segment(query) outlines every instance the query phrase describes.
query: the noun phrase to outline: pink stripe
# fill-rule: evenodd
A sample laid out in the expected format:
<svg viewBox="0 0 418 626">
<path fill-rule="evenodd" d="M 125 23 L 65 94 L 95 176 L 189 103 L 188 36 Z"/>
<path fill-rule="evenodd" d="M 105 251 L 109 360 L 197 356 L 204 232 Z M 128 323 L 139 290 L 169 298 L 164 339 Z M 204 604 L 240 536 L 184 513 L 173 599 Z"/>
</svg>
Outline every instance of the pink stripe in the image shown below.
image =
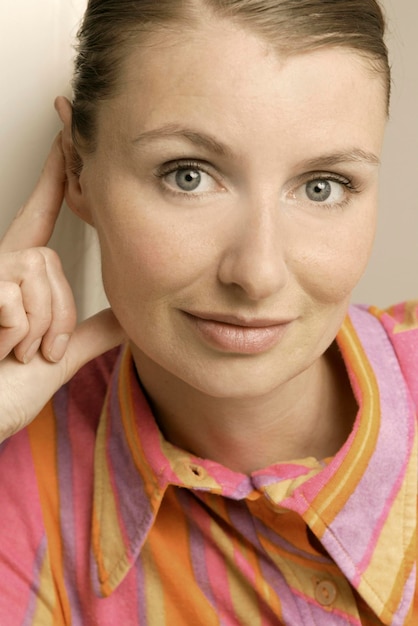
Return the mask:
<svg viewBox="0 0 418 626">
<path fill-rule="evenodd" d="M 337 618 L 338 622 L 333 619 L 332 626 L 343 626 L 350 623 L 353 626 L 361 626 L 362 622 L 353 616 L 334 607 L 330 610 L 325 609 L 318 603 L 310 597 L 305 595 L 297 589 L 292 588 L 292 594 L 297 597 L 303 600 L 303 602 L 318 610 L 320 614 L 318 616 L 321 620 L 321 624 L 330 623 L 328 617 Z M 327 622 L 323 621 L 322 620 L 327 620 Z"/>
<path fill-rule="evenodd" d="M 0 621 L 1 625 L 24 623 L 26 611 L 30 609 L 31 595 L 31 585 L 36 593 L 39 584 L 40 552 L 44 543 L 44 532 L 43 518 L 38 497 L 38 489 L 27 431 L 22 431 L 0 446 L 1 469 L 0 492 L 0 502 L 8 504 L 1 507 L 0 578 L 2 585 L 0 595 Z M 28 586 L 28 573 L 39 576 Z"/>
</svg>

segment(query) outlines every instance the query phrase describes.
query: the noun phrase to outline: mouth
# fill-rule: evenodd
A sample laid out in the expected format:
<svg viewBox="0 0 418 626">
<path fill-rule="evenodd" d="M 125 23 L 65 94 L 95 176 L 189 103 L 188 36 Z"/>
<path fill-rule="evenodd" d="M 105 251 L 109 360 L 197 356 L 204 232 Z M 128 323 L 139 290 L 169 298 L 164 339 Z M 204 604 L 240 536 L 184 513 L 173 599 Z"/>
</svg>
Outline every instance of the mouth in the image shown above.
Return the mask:
<svg viewBox="0 0 418 626">
<path fill-rule="evenodd" d="M 289 327 L 291 320 L 277 320 L 266 318 L 246 318 L 238 316 L 221 314 L 183 311 L 186 318 L 203 341 L 219 351 L 236 354 L 258 354 L 268 351 L 280 342 Z"/>
</svg>

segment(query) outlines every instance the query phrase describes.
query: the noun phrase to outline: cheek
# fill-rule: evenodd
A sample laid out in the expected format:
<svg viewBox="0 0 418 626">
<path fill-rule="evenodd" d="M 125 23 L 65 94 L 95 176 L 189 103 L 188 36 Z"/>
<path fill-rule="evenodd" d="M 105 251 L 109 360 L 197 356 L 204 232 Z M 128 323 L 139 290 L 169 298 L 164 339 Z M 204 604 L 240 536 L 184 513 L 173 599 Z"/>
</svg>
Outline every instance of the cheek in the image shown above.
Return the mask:
<svg viewBox="0 0 418 626">
<path fill-rule="evenodd" d="M 337 304 L 348 299 L 365 271 L 372 249 L 375 231 L 375 220 L 371 214 L 370 218 L 359 224 L 346 224 L 334 229 L 326 229 L 318 239 L 317 245 L 312 245 L 313 237 L 310 244 L 306 248 L 307 252 L 298 257 L 294 271 L 306 292 L 316 301 L 326 304 Z"/>
<path fill-rule="evenodd" d="M 135 218 L 118 221 L 113 220 L 106 221 L 102 219 L 97 227 L 101 251 L 103 281 L 108 298 L 112 305 L 119 307 L 121 302 L 126 304 L 134 302 L 141 303 L 141 311 L 152 303 L 161 302 L 167 297 L 185 287 L 199 271 L 199 267 L 202 257 L 199 253 L 197 241 L 186 229 L 179 228 L 178 223 L 149 219 L 145 216 L 138 217 L 139 211 Z M 136 313 L 140 312 L 138 306 Z"/>
</svg>

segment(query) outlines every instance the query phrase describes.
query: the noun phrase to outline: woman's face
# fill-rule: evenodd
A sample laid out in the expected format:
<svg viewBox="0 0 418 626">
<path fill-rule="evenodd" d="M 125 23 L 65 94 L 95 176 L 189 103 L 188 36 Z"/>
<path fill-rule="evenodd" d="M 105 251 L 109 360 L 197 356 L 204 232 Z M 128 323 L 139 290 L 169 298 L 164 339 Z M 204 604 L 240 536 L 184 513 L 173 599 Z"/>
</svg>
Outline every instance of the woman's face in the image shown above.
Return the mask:
<svg viewBox="0 0 418 626">
<path fill-rule="evenodd" d="M 344 49 L 329 48 L 282 60 L 264 41 L 224 20 L 205 24 L 196 32 L 150 39 L 149 45 L 131 52 L 122 73 L 120 95 L 99 107 L 97 151 L 87 157 L 80 181 L 85 200 L 100 239 L 105 287 L 110 303 L 131 340 L 137 366 L 143 379 L 178 380 L 215 397 L 247 397 L 267 393 L 309 371 L 333 340 L 345 316 L 350 295 L 365 268 L 374 236 L 377 199 L 378 163 L 386 117 L 384 84 L 361 57 Z"/>
</svg>

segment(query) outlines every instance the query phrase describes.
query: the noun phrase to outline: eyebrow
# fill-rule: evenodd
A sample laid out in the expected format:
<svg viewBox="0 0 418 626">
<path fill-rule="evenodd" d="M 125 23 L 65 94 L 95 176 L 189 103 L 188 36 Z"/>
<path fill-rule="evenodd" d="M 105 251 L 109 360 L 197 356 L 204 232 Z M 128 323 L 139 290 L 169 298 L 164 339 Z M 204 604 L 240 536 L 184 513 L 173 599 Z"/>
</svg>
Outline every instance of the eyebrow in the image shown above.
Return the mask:
<svg viewBox="0 0 418 626">
<path fill-rule="evenodd" d="M 175 138 L 184 139 L 195 145 L 203 148 L 221 156 L 228 157 L 232 156 L 231 150 L 225 145 L 216 140 L 208 134 L 196 131 L 192 129 L 186 128 L 173 124 L 168 124 L 155 129 L 143 132 L 134 139 L 133 143 L 141 143 L 160 139 Z"/>
<path fill-rule="evenodd" d="M 227 146 L 205 133 L 174 124 L 168 124 L 157 128 L 145 131 L 137 136 L 133 141 L 134 144 L 139 144 L 161 139 L 179 138 L 223 157 L 232 157 L 233 153 Z M 343 163 L 362 163 L 375 166 L 380 166 L 380 159 L 374 153 L 358 148 L 349 148 L 349 149 L 322 155 L 304 161 L 297 166 L 305 170 L 324 169 Z"/>
<path fill-rule="evenodd" d="M 380 166 L 380 159 L 374 153 L 358 148 L 351 148 L 347 150 L 323 155 L 303 161 L 300 165 L 305 169 L 310 170 L 323 168 L 325 169 L 343 163 L 358 163 L 376 166 Z"/>
</svg>

